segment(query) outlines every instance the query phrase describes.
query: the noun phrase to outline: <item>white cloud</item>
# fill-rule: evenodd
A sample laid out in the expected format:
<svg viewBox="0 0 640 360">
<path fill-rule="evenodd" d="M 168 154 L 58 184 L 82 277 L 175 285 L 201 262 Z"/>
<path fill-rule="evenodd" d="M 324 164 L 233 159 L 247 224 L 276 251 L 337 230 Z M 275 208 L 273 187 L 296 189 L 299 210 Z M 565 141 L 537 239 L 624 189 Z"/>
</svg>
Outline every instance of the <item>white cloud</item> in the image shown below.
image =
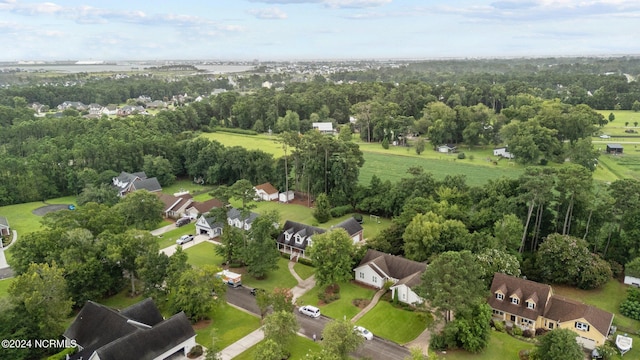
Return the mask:
<svg viewBox="0 0 640 360">
<path fill-rule="evenodd" d="M 259 19 L 287 19 L 287 14 L 278 8 L 272 7 L 273 8 L 257 9 L 252 9 L 247 12 Z"/>
<path fill-rule="evenodd" d="M 358 8 L 375 7 L 387 4 L 392 2 L 392 0 L 248 0 L 251 2 L 257 2 L 271 4 L 322 4 L 328 7 L 337 8 Z"/>
</svg>

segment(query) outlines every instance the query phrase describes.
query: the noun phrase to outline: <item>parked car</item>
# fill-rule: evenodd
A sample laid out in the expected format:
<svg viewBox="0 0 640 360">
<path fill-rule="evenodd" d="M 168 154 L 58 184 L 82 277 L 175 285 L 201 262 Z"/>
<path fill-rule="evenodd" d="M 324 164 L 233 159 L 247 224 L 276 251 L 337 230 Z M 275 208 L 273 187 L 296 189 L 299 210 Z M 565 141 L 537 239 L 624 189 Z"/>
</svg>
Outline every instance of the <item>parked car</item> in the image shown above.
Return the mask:
<svg viewBox="0 0 640 360">
<path fill-rule="evenodd" d="M 601 139 L 607 139 L 611 138 L 611 136 L 604 134 L 603 134 L 599 136 Z"/>
<path fill-rule="evenodd" d="M 321 315 L 320 310 L 319 308 L 310 305 L 306 305 L 299 308 L 299 312 L 304 315 L 306 315 L 315 318 L 319 317 Z"/>
<path fill-rule="evenodd" d="M 187 234 L 182 236 L 177 240 L 176 239 L 176 244 L 181 245 L 194 240 L 194 235 Z"/>
<path fill-rule="evenodd" d="M 191 221 L 192 220 L 188 217 L 184 217 L 179 219 L 175 222 L 176 227 L 180 227 L 189 224 Z"/>
<path fill-rule="evenodd" d="M 262 293 L 266 291 L 264 289 L 256 288 L 252 288 L 250 291 L 251 295 L 256 296 L 257 296 L 258 293 Z"/>
<path fill-rule="evenodd" d="M 367 340 L 372 340 L 373 338 L 373 334 L 362 326 L 354 326 L 354 331 L 363 337 Z"/>
</svg>

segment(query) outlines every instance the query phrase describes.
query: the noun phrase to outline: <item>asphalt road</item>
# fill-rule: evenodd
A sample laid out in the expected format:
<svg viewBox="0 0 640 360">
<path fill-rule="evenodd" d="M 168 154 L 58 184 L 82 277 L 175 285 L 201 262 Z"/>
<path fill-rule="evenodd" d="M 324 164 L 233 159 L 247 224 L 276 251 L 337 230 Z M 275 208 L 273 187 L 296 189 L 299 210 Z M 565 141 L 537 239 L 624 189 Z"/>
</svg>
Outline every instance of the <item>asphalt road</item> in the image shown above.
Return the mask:
<svg viewBox="0 0 640 360">
<path fill-rule="evenodd" d="M 369 341 L 365 340 L 364 345 L 359 348 L 353 355 L 362 358 L 369 358 L 378 360 L 402 360 L 411 354 L 406 348 L 387 340 L 374 336 L 373 340 Z M 226 296 L 227 302 L 259 315 L 259 309 L 256 304 L 255 299 L 250 293 L 250 288 L 241 287 L 235 288 L 229 287 Z M 324 327 L 331 319 L 324 316 L 317 318 L 313 318 L 303 315 L 296 311 L 298 322 L 300 326 L 299 332 L 311 339 L 314 333 L 319 341 Z"/>
</svg>

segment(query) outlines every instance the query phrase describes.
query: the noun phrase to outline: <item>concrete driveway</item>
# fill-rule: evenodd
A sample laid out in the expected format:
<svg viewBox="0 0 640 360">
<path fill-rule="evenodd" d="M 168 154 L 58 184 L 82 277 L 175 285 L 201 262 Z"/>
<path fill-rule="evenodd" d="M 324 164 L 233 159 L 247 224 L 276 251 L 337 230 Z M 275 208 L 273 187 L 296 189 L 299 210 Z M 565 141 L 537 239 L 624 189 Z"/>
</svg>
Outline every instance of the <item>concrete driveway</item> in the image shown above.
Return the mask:
<svg viewBox="0 0 640 360">
<path fill-rule="evenodd" d="M 207 242 L 210 238 L 206 235 L 195 235 L 194 240 L 182 245 L 181 245 L 183 249 L 188 249 L 188 248 L 196 245 L 203 242 Z M 161 253 L 165 253 L 168 257 L 174 254 L 176 250 L 177 245 L 173 245 L 166 248 L 160 250 Z"/>
</svg>

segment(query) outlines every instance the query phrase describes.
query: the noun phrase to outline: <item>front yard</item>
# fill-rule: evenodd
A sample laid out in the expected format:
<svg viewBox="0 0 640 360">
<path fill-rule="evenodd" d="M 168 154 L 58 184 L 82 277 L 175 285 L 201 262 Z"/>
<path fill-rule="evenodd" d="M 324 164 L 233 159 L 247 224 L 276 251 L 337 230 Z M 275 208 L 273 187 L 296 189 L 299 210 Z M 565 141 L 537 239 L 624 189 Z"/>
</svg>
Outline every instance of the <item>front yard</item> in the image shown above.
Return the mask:
<svg viewBox="0 0 640 360">
<path fill-rule="evenodd" d="M 321 304 L 318 295 L 321 290 L 318 286 L 315 287 L 297 300 L 299 305 L 311 305 L 318 306 L 323 314 L 334 319 L 339 319 L 345 317 L 350 319 L 360 312 L 361 309 L 353 304 L 353 300 L 358 299 L 372 300 L 375 290 L 360 286 L 351 282 L 346 283 L 340 283 L 340 299 L 334 301 L 328 304 Z"/>
<path fill-rule="evenodd" d="M 300 359 L 304 359 L 307 353 L 318 353 L 321 349 L 319 343 L 313 341 L 305 337 L 297 336 L 293 341 L 290 349 L 291 353 L 289 359 L 293 360 Z M 256 350 L 258 345 L 254 345 L 233 359 L 238 360 L 255 360 Z"/>
<path fill-rule="evenodd" d="M 423 312 L 406 310 L 395 307 L 388 301 L 381 300 L 376 306 L 355 323 L 369 329 L 373 334 L 400 344 L 405 344 L 414 339 L 419 335 L 433 322 L 432 314 Z"/>
<path fill-rule="evenodd" d="M 535 349 L 535 344 L 525 342 L 517 339 L 504 332 L 492 331 L 489 343 L 484 351 L 478 354 L 473 354 L 462 350 L 446 351 L 446 354 L 438 352 L 437 354 L 441 359 L 448 360 L 492 360 L 496 359 L 507 360 L 519 360 L 518 354 L 520 350 L 527 349 Z"/>
<path fill-rule="evenodd" d="M 259 317 L 248 314 L 231 306 L 224 302 L 220 307 L 216 309 L 209 314 L 210 320 L 200 322 L 194 325 L 196 332 L 196 342 L 206 347 L 211 347 L 214 331 L 218 341 L 218 348 L 222 349 L 237 341 L 260 327 L 260 321 Z"/>
</svg>

